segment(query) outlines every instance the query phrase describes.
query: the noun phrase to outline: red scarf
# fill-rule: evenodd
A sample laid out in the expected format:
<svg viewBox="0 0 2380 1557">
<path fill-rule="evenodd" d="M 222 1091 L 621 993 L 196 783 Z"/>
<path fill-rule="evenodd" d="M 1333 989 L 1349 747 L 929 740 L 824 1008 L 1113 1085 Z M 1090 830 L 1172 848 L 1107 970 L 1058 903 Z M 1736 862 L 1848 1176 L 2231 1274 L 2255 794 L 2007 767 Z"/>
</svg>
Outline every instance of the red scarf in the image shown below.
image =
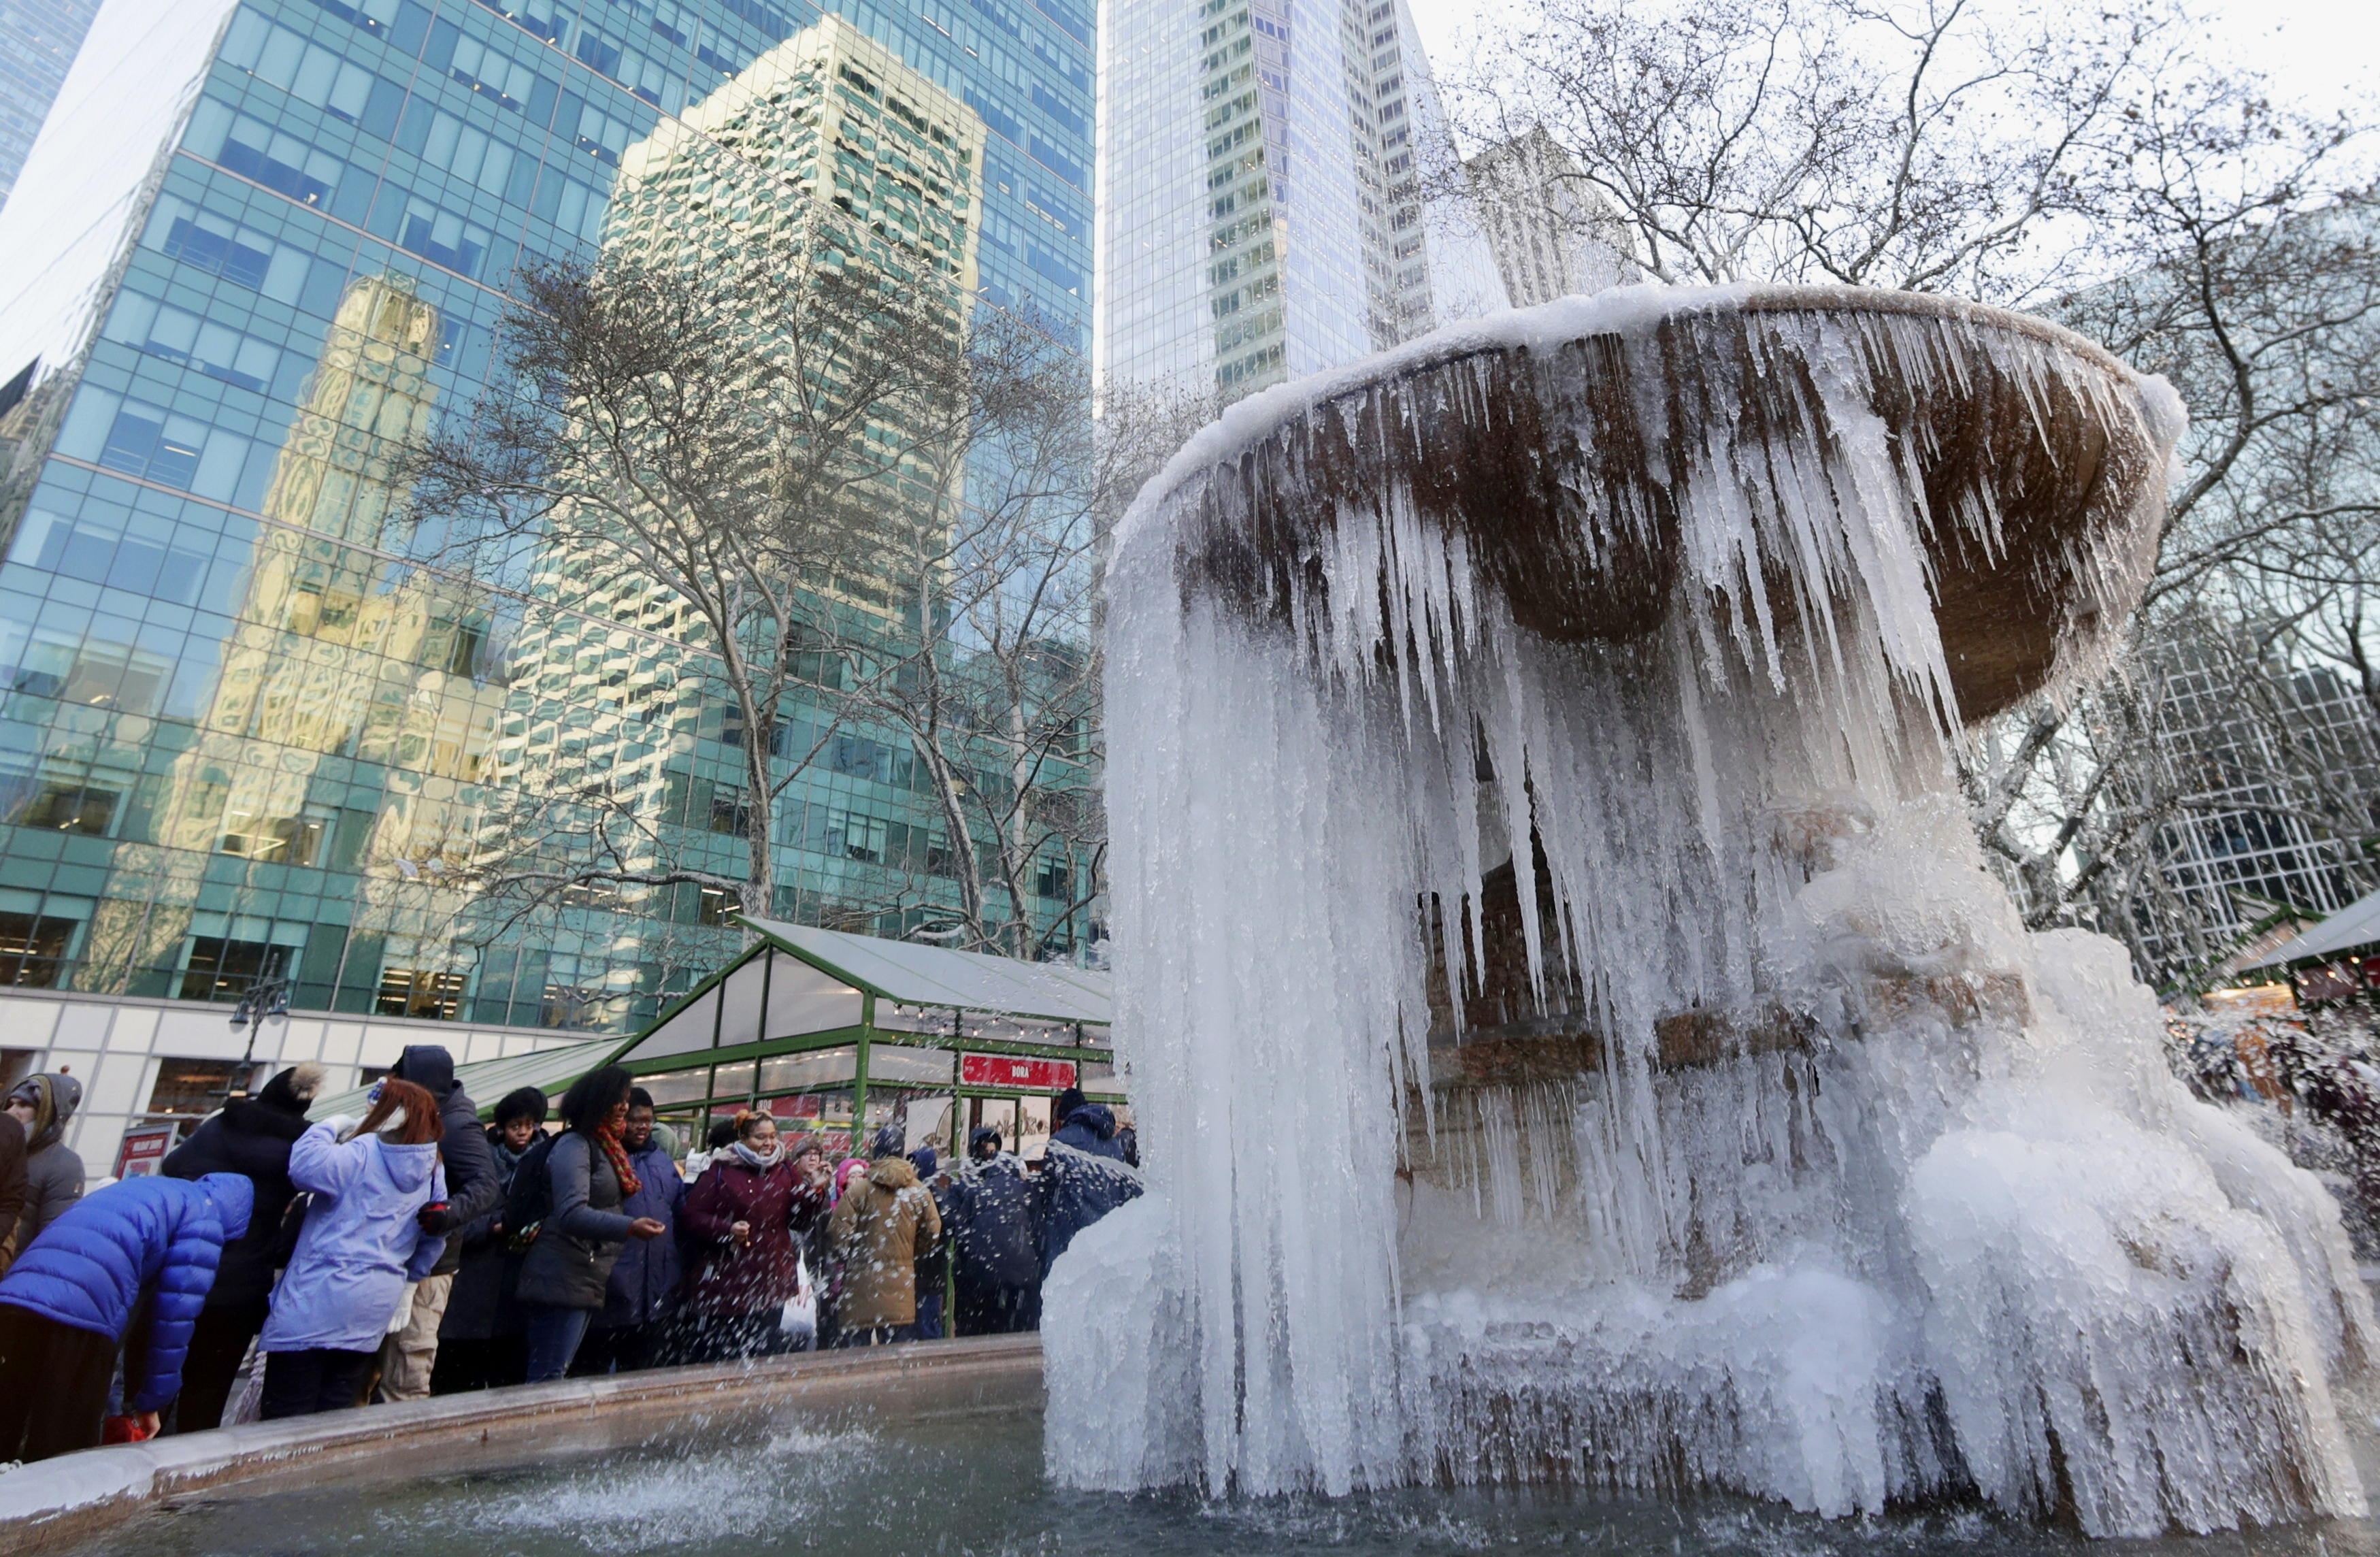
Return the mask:
<svg viewBox="0 0 2380 1557">
<path fill-rule="evenodd" d="M 614 1171 L 624 1200 L 637 1194 L 642 1186 L 640 1181 L 635 1173 L 621 1140 L 619 1131 L 608 1125 L 598 1126 L 593 1132 L 593 1138 L 601 1149 Z"/>
</svg>

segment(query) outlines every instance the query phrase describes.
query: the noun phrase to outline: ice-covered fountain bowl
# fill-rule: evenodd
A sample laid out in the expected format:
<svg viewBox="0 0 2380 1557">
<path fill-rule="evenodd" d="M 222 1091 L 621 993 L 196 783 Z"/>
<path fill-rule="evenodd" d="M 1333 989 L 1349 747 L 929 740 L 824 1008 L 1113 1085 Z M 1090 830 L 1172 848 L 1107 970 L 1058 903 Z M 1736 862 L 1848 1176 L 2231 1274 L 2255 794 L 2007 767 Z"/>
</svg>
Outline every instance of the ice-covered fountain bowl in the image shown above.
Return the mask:
<svg viewBox="0 0 2380 1557">
<path fill-rule="evenodd" d="M 1803 569 L 1811 514 L 1835 508 L 1845 484 L 1914 513 L 1950 688 L 1964 720 L 1982 720 L 2074 674 L 2139 597 L 2164 519 L 2166 465 L 2183 412 L 2165 381 L 2137 374 L 2099 346 L 2043 318 L 1937 295 L 1840 286 L 1667 287 L 1645 285 L 1498 316 L 1244 402 L 1183 451 L 1140 500 L 1148 510 L 1195 501 L 1198 517 L 1179 527 L 1185 581 L 1264 610 L 1327 591 L 1320 558 L 1347 506 L 1370 514 L 1393 502 L 1454 541 L 1523 626 L 1557 642 L 1644 638 L 1677 608 L 1680 583 L 1700 583 L 1721 612 L 1756 566 L 1770 613 L 1804 611 L 1840 569 Z M 1734 484 L 1744 528 L 1730 553 L 1688 547 L 1682 511 L 1718 497 L 1711 483 Z M 1865 466 L 1880 432 L 1886 465 Z"/>
</svg>

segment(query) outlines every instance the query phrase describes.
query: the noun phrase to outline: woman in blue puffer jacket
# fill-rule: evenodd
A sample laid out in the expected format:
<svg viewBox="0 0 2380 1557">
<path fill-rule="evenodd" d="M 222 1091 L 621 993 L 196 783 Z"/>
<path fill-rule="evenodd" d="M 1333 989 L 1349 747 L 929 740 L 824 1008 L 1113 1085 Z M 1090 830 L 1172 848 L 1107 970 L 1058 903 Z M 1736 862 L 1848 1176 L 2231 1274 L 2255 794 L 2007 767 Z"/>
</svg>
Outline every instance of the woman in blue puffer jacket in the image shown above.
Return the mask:
<svg viewBox="0 0 2380 1557">
<path fill-rule="evenodd" d="M 127 1406 L 153 1433 L 157 1414 L 176 1396 L 191 1331 L 215 1277 L 224 1246 L 247 1231 L 253 1193 L 245 1176 L 216 1173 L 190 1182 L 146 1176 L 124 1181 L 71 1204 L 34 1240 L 0 1281 L 0 1462 L 37 1460 L 100 1443 L 118 1346 L 126 1344 Z M 146 1297 L 145 1325 L 134 1325 Z"/>
<path fill-rule="evenodd" d="M 287 1165 L 292 1184 L 311 1196 L 297 1246 L 275 1290 L 259 1344 L 267 1359 L 260 1415 L 271 1420 L 353 1406 L 401 1302 L 410 1302 L 407 1283 L 427 1276 L 443 1250 L 444 1235 L 424 1232 L 417 1217 L 424 1207 L 445 1201 L 445 1186 L 437 1147 L 443 1130 L 436 1101 L 420 1086 L 391 1077 L 381 1083 L 370 1112 L 349 1129 L 337 1118 L 314 1125 L 292 1146 Z"/>
</svg>

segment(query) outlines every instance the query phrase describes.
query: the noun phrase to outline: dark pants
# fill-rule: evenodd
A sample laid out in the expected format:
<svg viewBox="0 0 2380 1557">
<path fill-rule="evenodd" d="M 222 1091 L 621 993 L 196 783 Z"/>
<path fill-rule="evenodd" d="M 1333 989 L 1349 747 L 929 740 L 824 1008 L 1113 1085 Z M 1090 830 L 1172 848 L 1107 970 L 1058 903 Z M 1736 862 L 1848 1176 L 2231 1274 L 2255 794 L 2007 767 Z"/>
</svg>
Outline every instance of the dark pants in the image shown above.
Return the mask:
<svg viewBox="0 0 2380 1557">
<path fill-rule="evenodd" d="M 966 1335 L 1022 1332 L 1038 1329 L 1039 1287 L 1036 1285 L 974 1284 L 962 1281 L 958 1286 L 957 1334 Z"/>
<path fill-rule="evenodd" d="M 67 1326 L 12 1305 L 0 1303 L 0 1461 L 37 1461 L 101 1443 L 117 1350 L 116 1339 Z"/>
<path fill-rule="evenodd" d="M 195 1323 L 182 1373 L 182 1387 L 174 1408 L 172 1433 L 187 1433 L 220 1427 L 241 1361 L 269 1315 L 269 1302 L 261 1298 L 253 1303 L 206 1308 Z"/>
<path fill-rule="evenodd" d="M 298 1351 L 278 1352 L 268 1354 L 260 1414 L 262 1420 L 273 1420 L 356 1407 L 368 1373 L 379 1356 L 377 1352 L 314 1348 Z"/>
<path fill-rule="evenodd" d="M 527 1358 L 526 1339 L 519 1333 L 489 1338 L 456 1338 L 442 1336 L 431 1379 L 431 1394 L 436 1396 L 518 1384 L 527 1381 Z"/>
<path fill-rule="evenodd" d="M 651 1323 L 589 1329 L 568 1369 L 570 1377 L 583 1377 L 639 1370 L 658 1366 L 661 1350 L 660 1338 L 666 1326 L 657 1320 Z"/>
<path fill-rule="evenodd" d="M 943 1337 L 942 1314 L 944 1295 L 940 1289 L 930 1292 L 920 1291 L 916 1300 L 916 1315 L 915 1336 L 920 1340 L 936 1340 Z"/>
<path fill-rule="evenodd" d="M 564 1379 L 583 1340 L 596 1310 L 589 1308 L 571 1308 L 525 1302 L 519 1305 L 524 1320 L 528 1357 L 527 1382 L 540 1382 Z"/>
</svg>

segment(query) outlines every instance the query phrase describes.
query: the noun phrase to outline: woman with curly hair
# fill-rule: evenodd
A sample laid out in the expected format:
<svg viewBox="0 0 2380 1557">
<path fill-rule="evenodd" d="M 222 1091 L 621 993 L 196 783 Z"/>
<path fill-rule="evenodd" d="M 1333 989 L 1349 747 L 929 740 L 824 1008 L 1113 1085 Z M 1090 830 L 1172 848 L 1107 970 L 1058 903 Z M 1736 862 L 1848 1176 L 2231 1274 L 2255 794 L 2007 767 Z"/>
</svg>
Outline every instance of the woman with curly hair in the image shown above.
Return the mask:
<svg viewBox="0 0 2380 1557">
<path fill-rule="evenodd" d="M 543 1163 L 550 1183 L 551 1207 L 534 1228 L 516 1229 L 513 1236 L 531 1238 L 516 1284 L 516 1298 L 525 1320 L 529 1383 L 564 1378 L 595 1314 L 603 1307 L 610 1274 L 629 1237 L 655 1238 L 668 1230 L 657 1218 L 626 1216 L 618 1208 L 642 1186 L 622 1139 L 633 1081 L 626 1068 L 612 1064 L 591 1072 L 571 1086 L 559 1107 L 566 1130 L 553 1140 Z"/>
</svg>

